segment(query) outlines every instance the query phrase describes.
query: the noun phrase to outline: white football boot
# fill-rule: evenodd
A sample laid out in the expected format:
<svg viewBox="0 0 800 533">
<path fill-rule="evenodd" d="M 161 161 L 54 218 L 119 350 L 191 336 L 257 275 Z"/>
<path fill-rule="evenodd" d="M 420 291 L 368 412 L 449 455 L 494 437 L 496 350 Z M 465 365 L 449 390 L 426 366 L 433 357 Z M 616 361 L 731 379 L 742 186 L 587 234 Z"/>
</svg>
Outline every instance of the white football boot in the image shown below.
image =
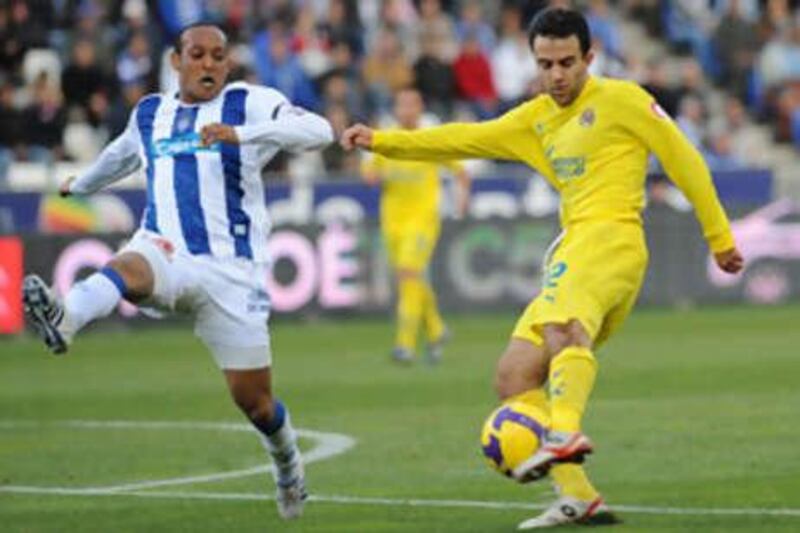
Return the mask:
<svg viewBox="0 0 800 533">
<path fill-rule="evenodd" d="M 621 522 L 609 509 L 600 497 L 592 501 L 584 501 L 568 496 L 560 496 L 551 506 L 538 516 L 522 522 L 518 525 L 518 530 L 526 530 L 555 527 L 568 524 L 601 525 L 613 525 Z"/>
<path fill-rule="evenodd" d="M 56 354 L 62 354 L 67 351 L 70 340 L 59 328 L 65 317 L 63 305 L 52 293 L 45 283 L 39 276 L 32 274 L 26 276 L 23 281 L 22 296 L 24 311 L 29 320 L 33 325 L 38 335 L 45 343 L 50 351 Z"/>
<path fill-rule="evenodd" d="M 279 514 L 283 519 L 288 520 L 299 518 L 303 512 L 305 502 L 308 496 L 305 488 L 304 467 L 298 450 L 295 449 L 292 456 L 284 459 L 286 462 L 295 462 L 291 467 L 290 472 L 280 475 L 277 465 L 274 469 L 274 474 L 276 486 L 276 501 Z"/>
</svg>

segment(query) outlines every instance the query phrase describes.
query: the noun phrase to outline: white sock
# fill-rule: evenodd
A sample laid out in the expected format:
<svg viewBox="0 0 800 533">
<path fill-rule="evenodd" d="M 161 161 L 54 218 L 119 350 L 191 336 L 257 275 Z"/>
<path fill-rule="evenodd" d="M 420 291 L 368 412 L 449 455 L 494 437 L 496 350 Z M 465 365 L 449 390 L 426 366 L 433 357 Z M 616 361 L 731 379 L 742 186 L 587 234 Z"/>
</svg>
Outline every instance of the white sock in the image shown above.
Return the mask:
<svg viewBox="0 0 800 533">
<path fill-rule="evenodd" d="M 276 478 L 279 482 L 284 481 L 290 481 L 301 461 L 301 457 L 297 443 L 297 437 L 288 413 L 280 402 L 276 402 L 276 413 L 279 409 L 283 411 L 281 415 L 276 414 L 276 418 L 282 418 L 282 424 L 276 429 L 271 427 L 268 433 L 263 428 L 259 428 L 262 444 L 273 460 L 276 470 Z"/>
<path fill-rule="evenodd" d="M 93 320 L 109 315 L 122 299 L 120 288 L 104 272 L 98 272 L 93 274 L 86 279 L 73 285 L 64 300 L 65 315 L 58 330 L 70 340 L 77 332 Z"/>
</svg>

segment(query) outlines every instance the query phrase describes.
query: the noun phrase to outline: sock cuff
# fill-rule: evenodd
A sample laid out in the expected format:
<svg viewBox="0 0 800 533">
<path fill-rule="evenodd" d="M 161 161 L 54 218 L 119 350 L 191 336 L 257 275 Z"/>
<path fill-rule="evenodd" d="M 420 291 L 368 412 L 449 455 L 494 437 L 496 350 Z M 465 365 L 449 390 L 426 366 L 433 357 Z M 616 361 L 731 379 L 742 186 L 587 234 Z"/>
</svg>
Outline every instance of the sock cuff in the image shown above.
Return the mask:
<svg viewBox="0 0 800 533">
<path fill-rule="evenodd" d="M 124 280 L 120 274 L 112 268 L 108 266 L 102 268 L 98 273 L 104 276 L 112 282 L 119 292 L 123 297 L 127 294 L 128 290 L 127 286 Z"/>
<path fill-rule="evenodd" d="M 286 409 L 284 405 L 281 401 L 276 399 L 274 402 L 274 413 L 271 420 L 260 428 L 266 436 L 270 436 L 276 433 L 284 426 L 286 419 Z"/>
<path fill-rule="evenodd" d="M 558 360 L 564 361 L 570 359 L 585 359 L 596 363 L 596 359 L 591 349 L 587 347 L 577 346 L 568 346 L 553 357 L 552 362 L 556 362 Z"/>
</svg>

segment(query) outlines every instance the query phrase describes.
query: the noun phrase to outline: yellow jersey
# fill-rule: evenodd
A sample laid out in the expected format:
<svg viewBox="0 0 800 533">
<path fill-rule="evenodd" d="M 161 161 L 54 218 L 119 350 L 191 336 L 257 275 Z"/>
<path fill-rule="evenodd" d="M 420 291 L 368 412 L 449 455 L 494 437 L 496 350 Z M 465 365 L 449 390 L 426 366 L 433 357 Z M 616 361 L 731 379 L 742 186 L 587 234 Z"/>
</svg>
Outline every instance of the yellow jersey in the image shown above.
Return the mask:
<svg viewBox="0 0 800 533">
<path fill-rule="evenodd" d="M 641 222 L 641 213 L 645 204 L 645 182 L 649 152 L 656 155 L 670 178 L 682 191 L 694 207 L 705 237 L 714 253 L 734 248 L 734 241 L 727 217 L 719 201 L 708 169 L 701 155 L 657 104 L 652 96 L 634 82 L 596 77 L 589 77 L 579 96 L 568 107 L 561 107 L 547 94 L 540 95 L 494 120 L 477 123 L 455 123 L 416 131 L 379 131 L 374 134 L 372 151 L 393 158 L 428 160 L 489 158 L 524 162 L 542 174 L 561 195 L 561 223 L 565 228 L 582 221 L 596 219 Z"/>
<path fill-rule="evenodd" d="M 382 189 L 380 211 L 383 225 L 430 224 L 432 220 L 439 220 L 439 210 L 441 194 L 441 181 L 439 173 L 443 168 L 455 173 L 463 169 L 461 163 L 454 161 L 438 162 L 390 159 L 379 154 L 374 154 L 362 164 L 365 170 L 376 172 L 380 176 Z"/>
</svg>

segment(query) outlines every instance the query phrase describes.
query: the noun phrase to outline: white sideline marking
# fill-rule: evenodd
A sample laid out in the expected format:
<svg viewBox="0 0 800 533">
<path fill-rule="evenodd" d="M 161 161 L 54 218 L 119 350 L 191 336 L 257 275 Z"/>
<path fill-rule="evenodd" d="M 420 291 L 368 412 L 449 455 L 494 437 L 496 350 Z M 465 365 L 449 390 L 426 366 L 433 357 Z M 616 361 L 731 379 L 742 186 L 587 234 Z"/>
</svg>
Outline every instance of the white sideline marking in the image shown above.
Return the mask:
<svg viewBox="0 0 800 533">
<path fill-rule="evenodd" d="M 248 423 L 168 421 L 107 421 L 71 420 L 47 422 L 0 420 L 0 429 L 30 428 L 45 426 L 51 426 L 82 429 L 136 429 L 159 430 L 190 430 L 234 432 L 246 432 L 258 435 L 257 431 Z M 269 472 L 273 469 L 272 463 L 243 469 L 208 474 L 138 482 L 110 486 L 67 489 L 79 494 L 95 495 L 99 493 L 133 491 L 161 487 L 212 482 L 241 478 Z M 298 436 L 316 441 L 317 445 L 302 454 L 306 464 L 327 459 L 346 452 L 354 446 L 356 441 L 350 437 L 342 434 L 296 429 Z"/>
<path fill-rule="evenodd" d="M 272 468 L 270 464 L 245 469 L 211 474 L 140 482 L 102 487 L 60 487 L 0 485 L 0 493 L 65 496 L 121 496 L 145 498 L 192 499 L 211 500 L 250 501 L 274 500 L 273 496 L 261 493 L 160 491 L 144 490 L 149 488 L 202 483 L 245 477 L 266 472 Z M 53 426 L 81 429 L 129 429 L 184 430 L 256 432 L 248 423 L 147 421 L 106 421 L 72 420 L 47 422 L 0 420 L 0 430 L 7 429 Z M 540 510 L 546 508 L 547 504 L 501 501 L 421 499 L 364 497 L 337 495 L 312 495 L 308 499 L 314 502 L 359 505 L 422 507 Z M 792 508 L 689 508 L 623 505 L 613 505 L 614 510 L 635 514 L 672 515 L 761 516 L 777 516 L 800 517 L 800 509 Z M 346 452 L 355 445 L 355 440 L 345 435 L 307 430 L 297 430 L 299 436 L 315 440 L 319 443 L 303 455 L 307 463 L 323 460 Z"/>
<path fill-rule="evenodd" d="M 0 493 L 34 494 L 68 496 L 122 496 L 144 498 L 187 499 L 241 501 L 270 501 L 275 499 L 272 495 L 260 493 L 212 492 L 142 491 L 115 491 L 103 489 L 85 489 L 14 486 L 0 486 Z M 364 505 L 446 508 L 475 508 L 505 510 L 509 509 L 532 510 L 541 510 L 546 508 L 547 504 L 534 504 L 521 502 L 466 500 L 406 499 L 329 495 L 312 495 L 308 498 L 311 502 Z M 685 508 L 627 505 L 611 505 L 614 510 L 631 514 L 715 516 L 777 516 L 800 517 L 800 509 L 784 508 Z"/>
</svg>

